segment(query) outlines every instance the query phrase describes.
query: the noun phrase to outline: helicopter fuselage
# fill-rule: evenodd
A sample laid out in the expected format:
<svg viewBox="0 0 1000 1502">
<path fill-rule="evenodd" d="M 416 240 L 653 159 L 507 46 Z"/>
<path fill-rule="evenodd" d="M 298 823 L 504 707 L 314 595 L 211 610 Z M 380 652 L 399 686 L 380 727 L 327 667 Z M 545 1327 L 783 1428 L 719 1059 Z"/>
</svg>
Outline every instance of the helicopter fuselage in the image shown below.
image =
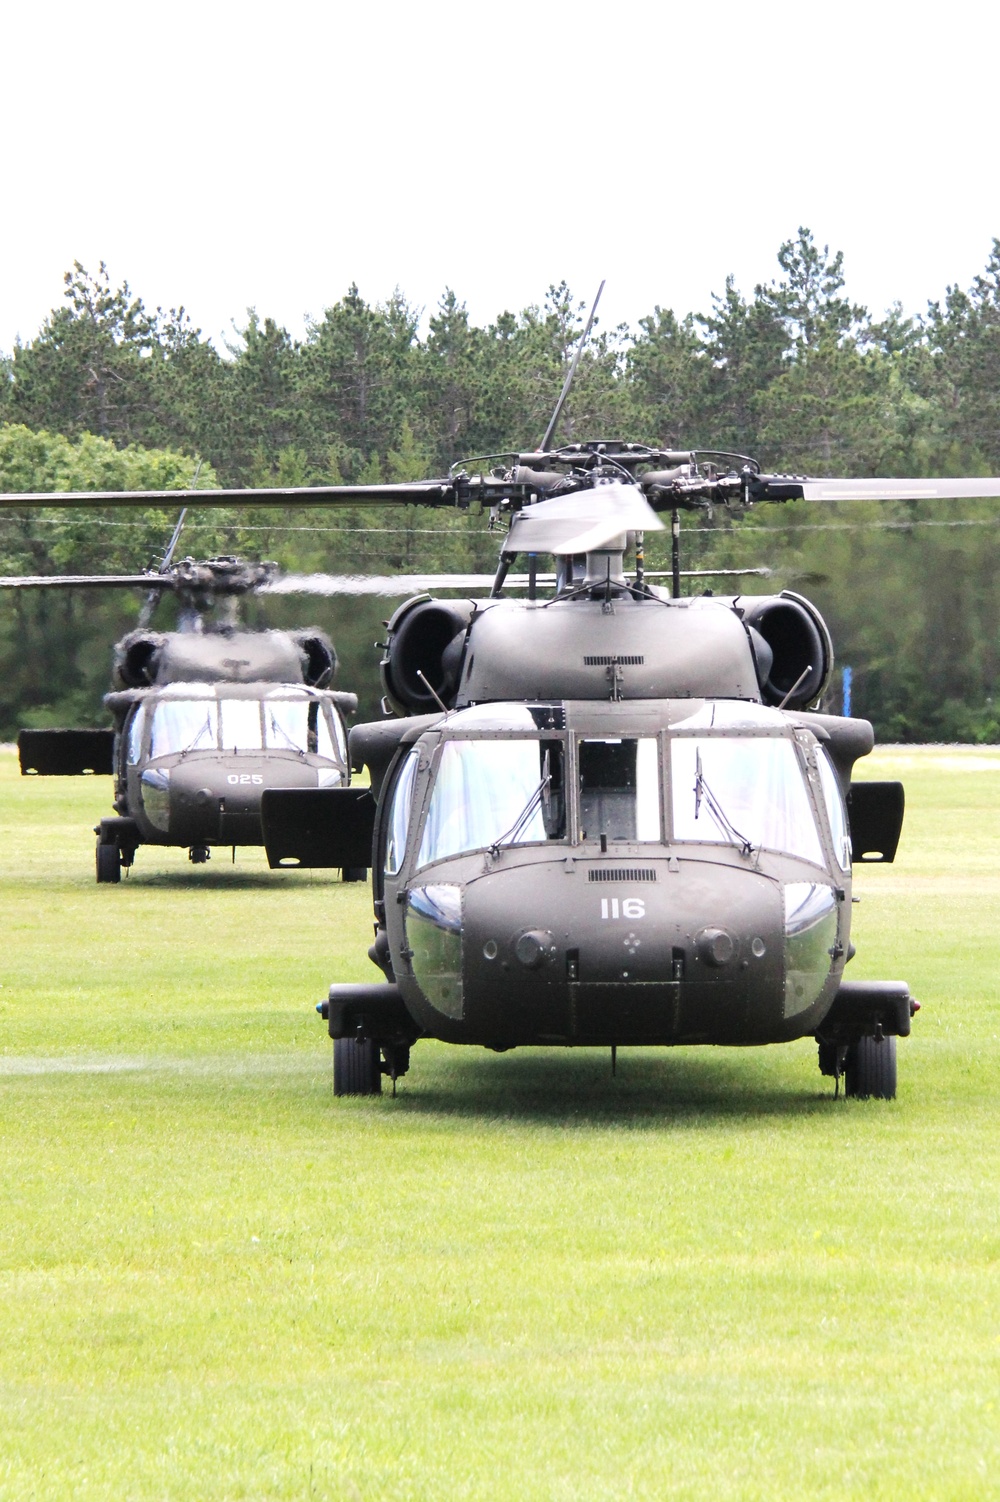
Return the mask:
<svg viewBox="0 0 1000 1502">
<path fill-rule="evenodd" d="M 175 682 L 146 689 L 125 690 L 108 696 L 120 726 L 115 743 L 115 806 L 119 819 L 105 822 L 124 851 L 137 844 L 178 845 L 204 852 L 214 845 L 262 845 L 261 796 L 267 788 L 327 788 L 347 783 L 345 709 L 354 697 L 295 684 Z"/>
<path fill-rule="evenodd" d="M 851 861 L 841 779 L 826 748 L 830 718 L 731 701 L 656 700 L 632 703 L 559 702 L 478 706 L 411 727 L 385 778 L 376 816 L 375 907 L 384 938 L 373 947 L 418 1035 L 502 1049 L 524 1044 L 580 1045 L 780 1042 L 816 1032 L 835 997 L 850 948 Z M 334 1031 L 337 996 L 332 988 L 329 1017 Z"/>
</svg>

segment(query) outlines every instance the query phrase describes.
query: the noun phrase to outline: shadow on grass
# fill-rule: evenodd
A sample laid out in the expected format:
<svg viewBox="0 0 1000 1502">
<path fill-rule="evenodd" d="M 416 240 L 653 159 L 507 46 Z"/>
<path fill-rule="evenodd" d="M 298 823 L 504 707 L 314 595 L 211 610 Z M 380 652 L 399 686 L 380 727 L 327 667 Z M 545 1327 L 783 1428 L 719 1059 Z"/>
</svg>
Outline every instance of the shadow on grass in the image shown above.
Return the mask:
<svg viewBox="0 0 1000 1502">
<path fill-rule="evenodd" d="M 596 1050 L 525 1051 L 495 1058 L 456 1050 L 457 1058 L 439 1056 L 422 1063 L 419 1045 L 414 1049 L 412 1071 L 400 1084 L 392 1108 L 404 1114 L 426 1114 L 571 1125 L 607 1125 L 734 1118 L 763 1119 L 803 1117 L 843 1109 L 843 1101 L 834 1099 L 832 1081 L 808 1072 L 797 1059 L 797 1079 L 777 1079 L 772 1061 L 763 1062 L 758 1051 L 620 1050 L 616 1075 L 612 1077 L 609 1052 Z"/>
<path fill-rule="evenodd" d="M 339 877 L 327 872 L 320 875 L 298 870 L 243 870 L 227 864 L 207 869 L 188 866 L 175 871 L 140 873 L 123 878 L 123 882 L 138 888 L 198 890 L 218 891 L 222 890 L 279 889 L 285 885 L 298 888 L 305 886 L 342 886 Z"/>
</svg>

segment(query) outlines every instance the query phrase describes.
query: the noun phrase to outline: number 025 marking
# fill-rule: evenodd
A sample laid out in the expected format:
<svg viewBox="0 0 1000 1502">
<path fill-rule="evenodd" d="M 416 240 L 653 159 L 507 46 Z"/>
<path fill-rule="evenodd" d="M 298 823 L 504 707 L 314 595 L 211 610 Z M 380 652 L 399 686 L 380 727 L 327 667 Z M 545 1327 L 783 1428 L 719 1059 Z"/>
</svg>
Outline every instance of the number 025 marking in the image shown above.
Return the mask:
<svg viewBox="0 0 1000 1502">
<path fill-rule="evenodd" d="M 645 915 L 645 903 L 643 899 L 631 897 L 619 900 L 618 898 L 601 898 L 601 919 L 642 919 Z"/>
<path fill-rule="evenodd" d="M 231 785 L 261 785 L 264 781 L 263 775 L 259 774 L 241 773 L 243 774 L 231 773 L 227 775 L 227 783 Z"/>
</svg>

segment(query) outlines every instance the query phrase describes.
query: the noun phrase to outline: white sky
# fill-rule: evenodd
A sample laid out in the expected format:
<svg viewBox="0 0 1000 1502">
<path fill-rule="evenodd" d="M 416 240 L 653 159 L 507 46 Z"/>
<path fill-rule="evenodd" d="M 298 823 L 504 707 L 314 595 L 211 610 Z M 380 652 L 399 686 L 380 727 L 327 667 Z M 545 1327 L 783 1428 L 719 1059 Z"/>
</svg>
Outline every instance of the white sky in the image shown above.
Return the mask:
<svg viewBox="0 0 1000 1502">
<path fill-rule="evenodd" d="M 776 274 L 776 248 L 803 223 L 844 256 L 849 293 L 878 313 L 896 298 L 911 312 L 982 270 L 1000 223 L 995 152 L 999 8 L 963 0 L 933 7 L 873 0 L 654 3 L 516 0 L 489 7 L 438 0 L 415 3 L 189 0 L 90 6 L 7 0 L 3 26 L 4 167 L 0 176 L 0 350 L 31 337 L 62 292 L 62 275 L 75 257 L 94 270 L 100 258 L 151 305 L 184 303 L 204 332 L 218 339 L 251 303 L 300 335 L 305 314 L 321 314 L 355 279 L 369 301 L 386 297 L 397 283 L 412 302 L 431 310 L 450 284 L 478 322 L 542 299 L 549 283 L 565 277 L 582 300 L 606 277 L 601 323 L 634 322 L 656 304 L 701 311 L 731 271 L 744 291 Z"/>
</svg>

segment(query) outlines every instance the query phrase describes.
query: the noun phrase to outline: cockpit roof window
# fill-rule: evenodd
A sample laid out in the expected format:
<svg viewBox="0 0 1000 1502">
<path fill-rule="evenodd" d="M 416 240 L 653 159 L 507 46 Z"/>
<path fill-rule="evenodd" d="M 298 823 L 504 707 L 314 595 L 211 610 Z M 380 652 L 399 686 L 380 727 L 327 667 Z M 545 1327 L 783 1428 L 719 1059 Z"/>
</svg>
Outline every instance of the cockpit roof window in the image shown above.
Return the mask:
<svg viewBox="0 0 1000 1502">
<path fill-rule="evenodd" d="M 172 699 L 195 700 L 236 698 L 257 700 L 261 699 L 300 702 L 324 701 L 330 696 L 307 685 L 284 684 L 264 685 L 249 683 L 233 683 L 227 682 L 209 683 L 198 681 L 177 681 L 156 686 L 150 696 L 159 699 Z"/>
<path fill-rule="evenodd" d="M 524 732 L 545 731 L 564 728 L 565 712 L 561 704 L 531 705 L 504 703 L 476 705 L 456 712 L 443 721 L 441 728 L 447 732 L 473 730 Z"/>
<path fill-rule="evenodd" d="M 720 730 L 731 729 L 764 729 L 787 730 L 788 722 L 778 710 L 754 702 L 727 700 L 705 701 L 687 717 L 673 722 L 670 730 L 695 731 L 710 729 Z"/>
</svg>

